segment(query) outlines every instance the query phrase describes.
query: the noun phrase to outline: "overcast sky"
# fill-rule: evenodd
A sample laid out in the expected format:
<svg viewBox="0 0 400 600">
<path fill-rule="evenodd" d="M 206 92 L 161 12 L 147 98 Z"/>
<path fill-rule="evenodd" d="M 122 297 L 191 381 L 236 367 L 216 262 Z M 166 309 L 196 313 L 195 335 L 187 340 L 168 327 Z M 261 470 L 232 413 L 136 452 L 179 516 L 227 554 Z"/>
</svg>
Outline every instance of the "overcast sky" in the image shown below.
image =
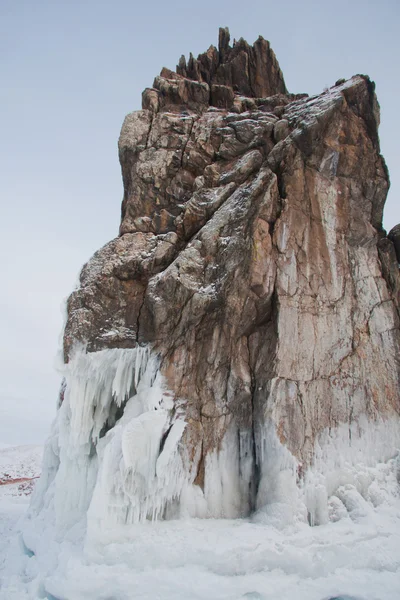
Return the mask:
<svg viewBox="0 0 400 600">
<path fill-rule="evenodd" d="M 387 230 L 400 221 L 399 116 L 400 79 L 399 0 L 384 0 L 370 4 L 364 0 L 310 1 L 287 0 L 283 3 L 266 1 L 206 0 L 197 3 L 155 0 L 151 2 L 84 0 L 0 0 L 0 246 L 1 254 L 0 335 L 0 443 L 40 443 L 46 435 L 54 410 L 60 378 L 54 368 L 63 320 L 63 301 L 73 288 L 82 265 L 96 249 L 118 234 L 122 188 L 117 152 L 117 138 L 125 114 L 140 107 L 142 89 L 150 85 L 163 66 L 174 68 L 181 54 L 200 53 L 218 40 L 218 26 L 229 26 L 232 38 L 243 37 L 252 43 L 260 34 L 269 39 L 281 65 L 289 91 L 317 94 L 340 78 L 359 73 L 369 74 L 376 83 L 381 109 L 381 147 L 390 171 L 392 184 L 383 221 Z"/>
</svg>

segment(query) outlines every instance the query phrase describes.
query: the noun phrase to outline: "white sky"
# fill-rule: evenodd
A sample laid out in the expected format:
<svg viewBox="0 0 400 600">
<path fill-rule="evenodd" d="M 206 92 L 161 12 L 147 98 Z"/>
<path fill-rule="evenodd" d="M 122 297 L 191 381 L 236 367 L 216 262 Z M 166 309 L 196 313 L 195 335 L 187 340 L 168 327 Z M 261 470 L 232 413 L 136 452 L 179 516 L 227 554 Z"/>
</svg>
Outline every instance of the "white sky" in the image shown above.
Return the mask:
<svg viewBox="0 0 400 600">
<path fill-rule="evenodd" d="M 81 267 L 94 251 L 118 234 L 122 188 L 116 141 L 125 114 L 140 107 L 142 89 L 150 85 L 163 66 L 174 68 L 181 54 L 198 53 L 217 43 L 218 26 L 230 26 L 231 38 L 245 37 L 251 44 L 260 34 L 269 39 L 281 65 L 289 91 L 317 93 L 340 78 L 367 72 L 376 83 L 381 109 L 381 147 L 388 164 L 392 182 L 383 223 L 388 230 L 399 221 L 400 171 L 398 166 L 400 130 L 398 100 L 400 96 L 399 69 L 400 52 L 399 31 L 400 3 L 396 0 L 370 4 L 363 0 L 309 1 L 288 0 L 283 3 L 254 0 L 248 4 L 234 0 L 187 2 L 137 2 L 130 0 L 72 0 L 65 2 L 54 0 L 0 0 L 0 249 L 2 258 L 0 308 L 0 443 L 35 443 L 43 440 L 53 415 L 60 378 L 54 367 L 63 320 L 62 309 L 64 298 L 71 292 Z"/>
</svg>

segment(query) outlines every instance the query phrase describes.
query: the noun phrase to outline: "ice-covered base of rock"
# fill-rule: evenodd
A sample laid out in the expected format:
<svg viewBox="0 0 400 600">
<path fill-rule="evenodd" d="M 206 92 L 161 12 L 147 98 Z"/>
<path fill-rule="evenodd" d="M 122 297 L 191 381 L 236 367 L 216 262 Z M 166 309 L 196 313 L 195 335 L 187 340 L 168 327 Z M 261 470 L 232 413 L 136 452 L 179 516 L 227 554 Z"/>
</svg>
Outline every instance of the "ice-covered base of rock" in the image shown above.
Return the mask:
<svg viewBox="0 0 400 600">
<path fill-rule="evenodd" d="M 132 349 L 115 349 L 89 353 L 79 347 L 65 369 L 64 395 L 45 453 L 42 477 L 30 511 L 30 519 L 49 522 L 49 513 L 58 535 L 63 535 L 83 519 L 87 524 L 87 540 L 97 541 L 117 526 L 128 526 L 148 519 L 190 517 L 213 518 L 217 517 L 236 518 L 250 514 L 249 489 L 256 472 L 258 481 L 255 503 L 255 518 L 282 527 L 299 520 L 319 526 L 362 507 L 369 501 L 375 506 L 384 501 L 388 493 L 396 493 L 395 484 L 389 492 L 376 478 L 375 465 L 395 458 L 400 446 L 400 427 L 396 417 L 369 421 L 365 418 L 323 433 L 318 439 L 312 464 L 306 471 L 279 441 L 272 423 L 266 422 L 255 431 L 255 448 L 253 453 L 251 432 L 240 432 L 232 422 L 220 447 L 205 457 L 204 489 L 193 483 L 196 475 L 180 441 L 185 428 L 185 403 L 175 403 L 160 373 L 158 357 L 146 346 Z M 35 545 L 35 538 L 27 533 L 29 548 Z"/>
</svg>

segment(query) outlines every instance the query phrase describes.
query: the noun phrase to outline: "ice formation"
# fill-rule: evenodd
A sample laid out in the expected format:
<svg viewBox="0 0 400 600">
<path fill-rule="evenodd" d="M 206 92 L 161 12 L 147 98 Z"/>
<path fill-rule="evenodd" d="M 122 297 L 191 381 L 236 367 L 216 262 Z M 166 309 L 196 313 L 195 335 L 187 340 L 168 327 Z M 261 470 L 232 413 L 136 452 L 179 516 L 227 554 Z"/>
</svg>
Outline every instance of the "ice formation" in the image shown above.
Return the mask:
<svg viewBox="0 0 400 600">
<path fill-rule="evenodd" d="M 186 478 L 179 450 L 179 443 L 185 427 L 185 421 L 178 416 L 159 370 L 158 358 L 146 347 L 139 346 L 133 349 L 112 349 L 89 353 L 82 346 L 77 349 L 64 369 L 65 385 L 64 396 L 54 424 L 52 434 L 46 446 L 42 478 L 32 505 L 33 513 L 39 514 L 44 507 L 53 506 L 55 524 L 58 531 L 64 531 L 87 517 L 90 531 L 95 535 L 97 530 L 116 524 L 132 524 L 148 517 L 153 519 L 162 515 L 167 506 L 179 497 Z"/>
</svg>

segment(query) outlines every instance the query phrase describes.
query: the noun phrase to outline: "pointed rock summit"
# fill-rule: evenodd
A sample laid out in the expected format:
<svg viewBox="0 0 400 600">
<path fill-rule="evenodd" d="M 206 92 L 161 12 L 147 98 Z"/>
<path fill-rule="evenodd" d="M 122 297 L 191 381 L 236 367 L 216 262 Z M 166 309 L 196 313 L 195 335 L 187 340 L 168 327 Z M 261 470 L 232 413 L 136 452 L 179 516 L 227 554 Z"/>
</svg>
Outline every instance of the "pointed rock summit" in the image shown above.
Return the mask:
<svg viewBox="0 0 400 600">
<path fill-rule="evenodd" d="M 165 68 L 161 71 L 160 76 L 155 78 L 153 88 L 146 89 L 143 94 L 143 108 L 155 110 L 183 111 L 187 109 L 202 112 L 212 106 L 233 110 L 235 112 L 241 111 L 246 98 L 263 98 L 287 93 L 282 73 L 274 53 L 268 42 L 261 37 L 251 46 L 242 38 L 231 47 L 229 44 L 230 36 L 228 28 L 220 28 L 219 33 L 219 47 L 212 46 L 195 60 L 191 53 L 188 62 L 182 55 L 175 73 Z"/>
<path fill-rule="evenodd" d="M 287 93 L 282 73 L 274 53 L 270 47 L 269 42 L 260 37 L 251 47 L 242 37 L 238 42 L 234 42 L 233 47 L 229 46 L 230 36 L 228 28 L 220 28 L 218 50 L 212 45 L 208 51 L 200 55 L 195 60 L 191 54 L 187 65 L 183 55 L 177 67 L 177 73 L 182 76 L 200 82 L 206 82 L 210 87 L 210 104 L 219 106 L 212 101 L 218 98 L 218 87 L 223 86 L 226 90 L 226 95 L 236 93 L 248 97 L 258 98 Z"/>
<path fill-rule="evenodd" d="M 164 68 L 143 95 L 143 109 L 127 115 L 120 134 L 119 151 L 124 188 L 120 236 L 103 246 L 82 269 L 79 288 L 70 295 L 64 336 L 65 382 L 48 461 L 52 473 L 45 495 L 69 493 L 65 502 L 57 504 L 57 523 L 67 523 L 73 507 L 76 520 L 87 509 L 90 536 L 107 524 L 133 522 L 145 518 L 178 516 L 238 517 L 284 505 L 286 513 L 318 525 L 329 518 L 329 502 L 358 463 L 371 464 L 393 457 L 400 443 L 399 228 L 387 237 L 382 227 L 382 214 L 389 184 L 388 173 L 378 145 L 379 107 L 371 79 L 360 75 L 338 83 L 316 96 L 289 94 L 271 45 L 261 37 L 251 46 L 242 39 L 230 46 L 229 30 L 220 29 L 218 49 L 212 46 L 197 58 L 180 59 L 176 72 Z M 78 490 L 69 486 L 68 477 L 79 482 Z"/>
</svg>

